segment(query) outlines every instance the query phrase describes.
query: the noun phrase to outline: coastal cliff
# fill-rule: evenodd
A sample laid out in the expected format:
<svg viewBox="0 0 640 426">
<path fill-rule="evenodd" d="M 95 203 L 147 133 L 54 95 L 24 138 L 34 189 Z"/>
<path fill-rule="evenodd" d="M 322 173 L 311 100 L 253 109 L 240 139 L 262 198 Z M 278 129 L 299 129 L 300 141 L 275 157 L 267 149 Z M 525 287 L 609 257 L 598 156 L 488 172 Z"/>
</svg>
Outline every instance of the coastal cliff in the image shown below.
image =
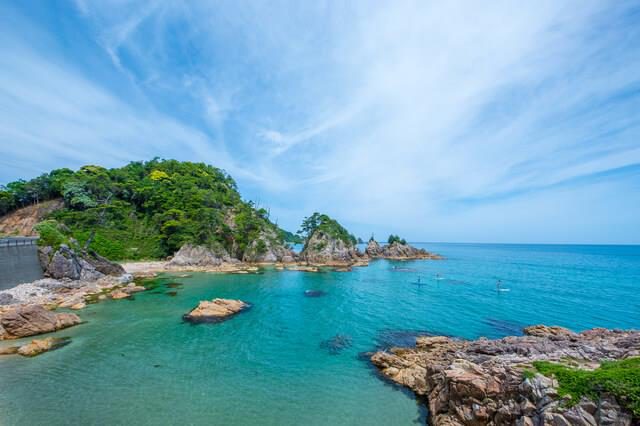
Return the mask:
<svg viewBox="0 0 640 426">
<path fill-rule="evenodd" d="M 523 426 L 546 425 L 633 425 L 640 421 L 640 398 L 638 394 L 640 376 L 640 332 L 598 329 L 575 333 L 560 327 L 533 326 L 525 329 L 525 336 L 493 340 L 483 339 L 467 341 L 441 336 L 418 337 L 415 348 L 398 348 L 375 353 L 371 359 L 384 375 L 393 381 L 410 389 L 420 397 L 426 399 L 430 415 L 430 423 L 434 425 L 518 425 Z M 617 363 L 606 363 L 612 360 L 624 360 Z"/>
</svg>

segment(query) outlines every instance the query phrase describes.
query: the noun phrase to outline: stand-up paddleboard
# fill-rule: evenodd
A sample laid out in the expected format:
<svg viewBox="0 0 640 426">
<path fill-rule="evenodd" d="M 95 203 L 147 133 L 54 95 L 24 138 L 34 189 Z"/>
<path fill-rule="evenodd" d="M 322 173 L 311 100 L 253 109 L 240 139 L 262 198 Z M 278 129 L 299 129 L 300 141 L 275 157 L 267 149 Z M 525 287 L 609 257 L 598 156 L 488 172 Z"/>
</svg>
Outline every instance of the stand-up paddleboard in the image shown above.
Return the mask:
<svg viewBox="0 0 640 426">
<path fill-rule="evenodd" d="M 499 292 L 508 292 L 511 290 L 508 288 L 503 288 L 502 285 L 502 280 L 498 279 L 496 283 L 496 291 Z"/>
</svg>

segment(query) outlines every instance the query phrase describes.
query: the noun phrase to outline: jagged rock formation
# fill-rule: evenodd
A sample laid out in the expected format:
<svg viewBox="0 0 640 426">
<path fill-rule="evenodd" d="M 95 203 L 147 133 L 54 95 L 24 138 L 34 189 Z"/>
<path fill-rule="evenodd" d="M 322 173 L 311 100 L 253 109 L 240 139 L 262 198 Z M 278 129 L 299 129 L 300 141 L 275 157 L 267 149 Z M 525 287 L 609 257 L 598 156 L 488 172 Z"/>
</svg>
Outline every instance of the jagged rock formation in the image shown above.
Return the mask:
<svg viewBox="0 0 640 426">
<path fill-rule="evenodd" d="M 18 209 L 0 218 L 0 235 L 36 236 L 37 234 L 34 229 L 34 226 L 52 212 L 63 208 L 63 201 L 60 199 L 54 199 Z"/>
<path fill-rule="evenodd" d="M 55 331 L 76 325 L 81 322 L 80 318 L 76 315 L 71 313 L 55 313 L 47 310 L 39 305 L 29 305 L 14 309 L 4 313 L 0 317 L 0 340 L 25 337 Z"/>
<path fill-rule="evenodd" d="M 423 249 L 416 248 L 408 244 L 397 241 L 385 245 L 381 247 L 378 242 L 374 240 L 370 240 L 366 249 L 365 252 L 370 258 L 381 258 L 397 260 L 424 259 L 439 259 L 441 258 L 438 254 L 431 253 Z"/>
<path fill-rule="evenodd" d="M 361 260 L 362 256 L 353 243 L 336 238 L 321 230 L 316 230 L 308 239 L 303 250 L 300 255 L 301 260 L 313 265 L 337 265 L 352 264 Z"/>
<path fill-rule="evenodd" d="M 253 263 L 272 263 L 276 262 L 291 263 L 295 261 L 295 253 L 282 242 L 274 230 L 269 229 L 262 232 L 255 240 L 251 242 L 245 250 L 241 261 Z"/>
<path fill-rule="evenodd" d="M 537 373 L 526 377 L 525 371 L 531 367 L 532 362 L 541 360 L 558 361 L 569 359 L 585 368 L 595 368 L 602 361 L 640 356 L 640 332 L 598 329 L 577 333 L 558 327 L 535 326 L 525 329 L 525 336 L 490 340 L 463 341 L 441 336 L 417 338 L 416 348 L 394 348 L 387 352 L 376 352 L 371 359 L 386 377 L 413 390 L 418 395 L 427 399 L 430 415 L 430 423 L 436 425 L 531 425 L 632 425 L 632 416 L 622 408 L 612 395 L 603 395 L 597 402 L 584 398 L 575 406 L 571 406 L 558 395 L 558 384 L 555 380 Z"/>
<path fill-rule="evenodd" d="M 59 248 L 56 250 L 49 246 L 39 248 L 39 259 L 45 276 L 57 279 L 62 279 L 67 278 L 73 280 L 97 280 L 107 275 L 111 275 L 115 276 L 124 274 L 125 270 L 119 265 L 112 262 L 92 251 L 80 251 L 78 253 L 65 244 L 61 244 Z"/>
<path fill-rule="evenodd" d="M 439 258 L 439 256 L 430 253 L 423 249 L 419 249 L 412 246 L 408 244 L 404 244 L 396 241 L 390 244 L 386 245 L 382 248 L 383 253 L 383 257 L 390 259 L 420 259 Z"/>
<path fill-rule="evenodd" d="M 169 263 L 170 266 L 187 266 L 210 267 L 214 267 L 222 265 L 225 262 L 230 262 L 231 260 L 230 256 L 222 249 L 215 252 L 207 247 L 189 244 L 185 244 L 180 249 L 172 258 Z"/>
<path fill-rule="evenodd" d="M 365 250 L 365 252 L 369 257 L 374 258 L 381 257 L 383 256 L 383 252 L 382 248 L 379 243 L 375 240 L 374 241 L 373 236 L 369 241 Z"/>
<path fill-rule="evenodd" d="M 183 316 L 184 320 L 195 323 L 210 322 L 218 322 L 249 308 L 249 304 L 240 300 L 223 299 L 217 298 L 211 301 L 201 301 L 198 306 L 188 313 Z"/>
</svg>

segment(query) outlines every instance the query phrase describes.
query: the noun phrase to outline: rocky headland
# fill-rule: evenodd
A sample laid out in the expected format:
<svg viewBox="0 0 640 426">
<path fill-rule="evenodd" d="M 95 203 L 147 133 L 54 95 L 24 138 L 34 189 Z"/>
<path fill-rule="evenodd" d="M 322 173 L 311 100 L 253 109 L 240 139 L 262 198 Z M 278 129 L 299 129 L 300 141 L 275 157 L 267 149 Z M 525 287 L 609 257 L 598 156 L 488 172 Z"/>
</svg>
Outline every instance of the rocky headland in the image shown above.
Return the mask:
<svg viewBox="0 0 640 426">
<path fill-rule="evenodd" d="M 640 332 L 598 329 L 576 333 L 561 327 L 533 326 L 525 329 L 525 336 L 490 340 L 484 338 L 472 341 L 460 340 L 442 336 L 417 337 L 415 348 L 395 348 L 375 353 L 370 359 L 384 376 L 397 383 L 410 389 L 427 403 L 430 417 L 429 422 L 434 425 L 518 425 L 522 426 L 555 425 L 589 426 L 594 425 L 632 425 L 640 422 L 640 398 L 637 394 L 640 378 L 640 364 L 636 357 L 640 356 Z M 610 360 L 626 360 L 633 365 L 615 366 L 602 363 Z M 600 368 L 617 369 L 613 374 L 602 373 Z M 566 371 L 559 381 L 552 371 Z M 585 375 L 593 372 L 593 380 Z M 583 388 L 573 389 L 579 382 Z"/>
</svg>

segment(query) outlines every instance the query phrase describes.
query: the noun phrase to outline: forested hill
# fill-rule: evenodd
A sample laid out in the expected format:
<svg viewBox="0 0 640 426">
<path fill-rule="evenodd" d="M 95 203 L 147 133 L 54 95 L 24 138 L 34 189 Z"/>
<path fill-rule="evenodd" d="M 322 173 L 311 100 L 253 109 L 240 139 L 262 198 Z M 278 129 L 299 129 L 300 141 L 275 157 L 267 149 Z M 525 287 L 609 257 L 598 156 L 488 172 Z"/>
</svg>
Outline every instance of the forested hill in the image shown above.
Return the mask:
<svg viewBox="0 0 640 426">
<path fill-rule="evenodd" d="M 77 171 L 58 169 L 28 181 L 17 181 L 0 188 L 0 216 L 19 208 L 49 199 L 60 198 L 64 199 L 64 208 L 50 214 L 47 221 L 42 224 L 48 235 L 62 234 L 65 238 L 74 237 L 83 246 L 88 240 L 91 248 L 110 259 L 140 259 L 163 258 L 172 254 L 186 242 L 205 245 L 215 250 L 222 250 L 241 260 L 248 250 L 260 252 L 270 245 L 282 245 L 288 233 L 270 221 L 268 211 L 242 200 L 234 180 L 222 170 L 205 164 L 155 159 L 147 162 L 133 162 L 122 168 L 108 169 L 92 165 L 82 167 Z"/>
</svg>

